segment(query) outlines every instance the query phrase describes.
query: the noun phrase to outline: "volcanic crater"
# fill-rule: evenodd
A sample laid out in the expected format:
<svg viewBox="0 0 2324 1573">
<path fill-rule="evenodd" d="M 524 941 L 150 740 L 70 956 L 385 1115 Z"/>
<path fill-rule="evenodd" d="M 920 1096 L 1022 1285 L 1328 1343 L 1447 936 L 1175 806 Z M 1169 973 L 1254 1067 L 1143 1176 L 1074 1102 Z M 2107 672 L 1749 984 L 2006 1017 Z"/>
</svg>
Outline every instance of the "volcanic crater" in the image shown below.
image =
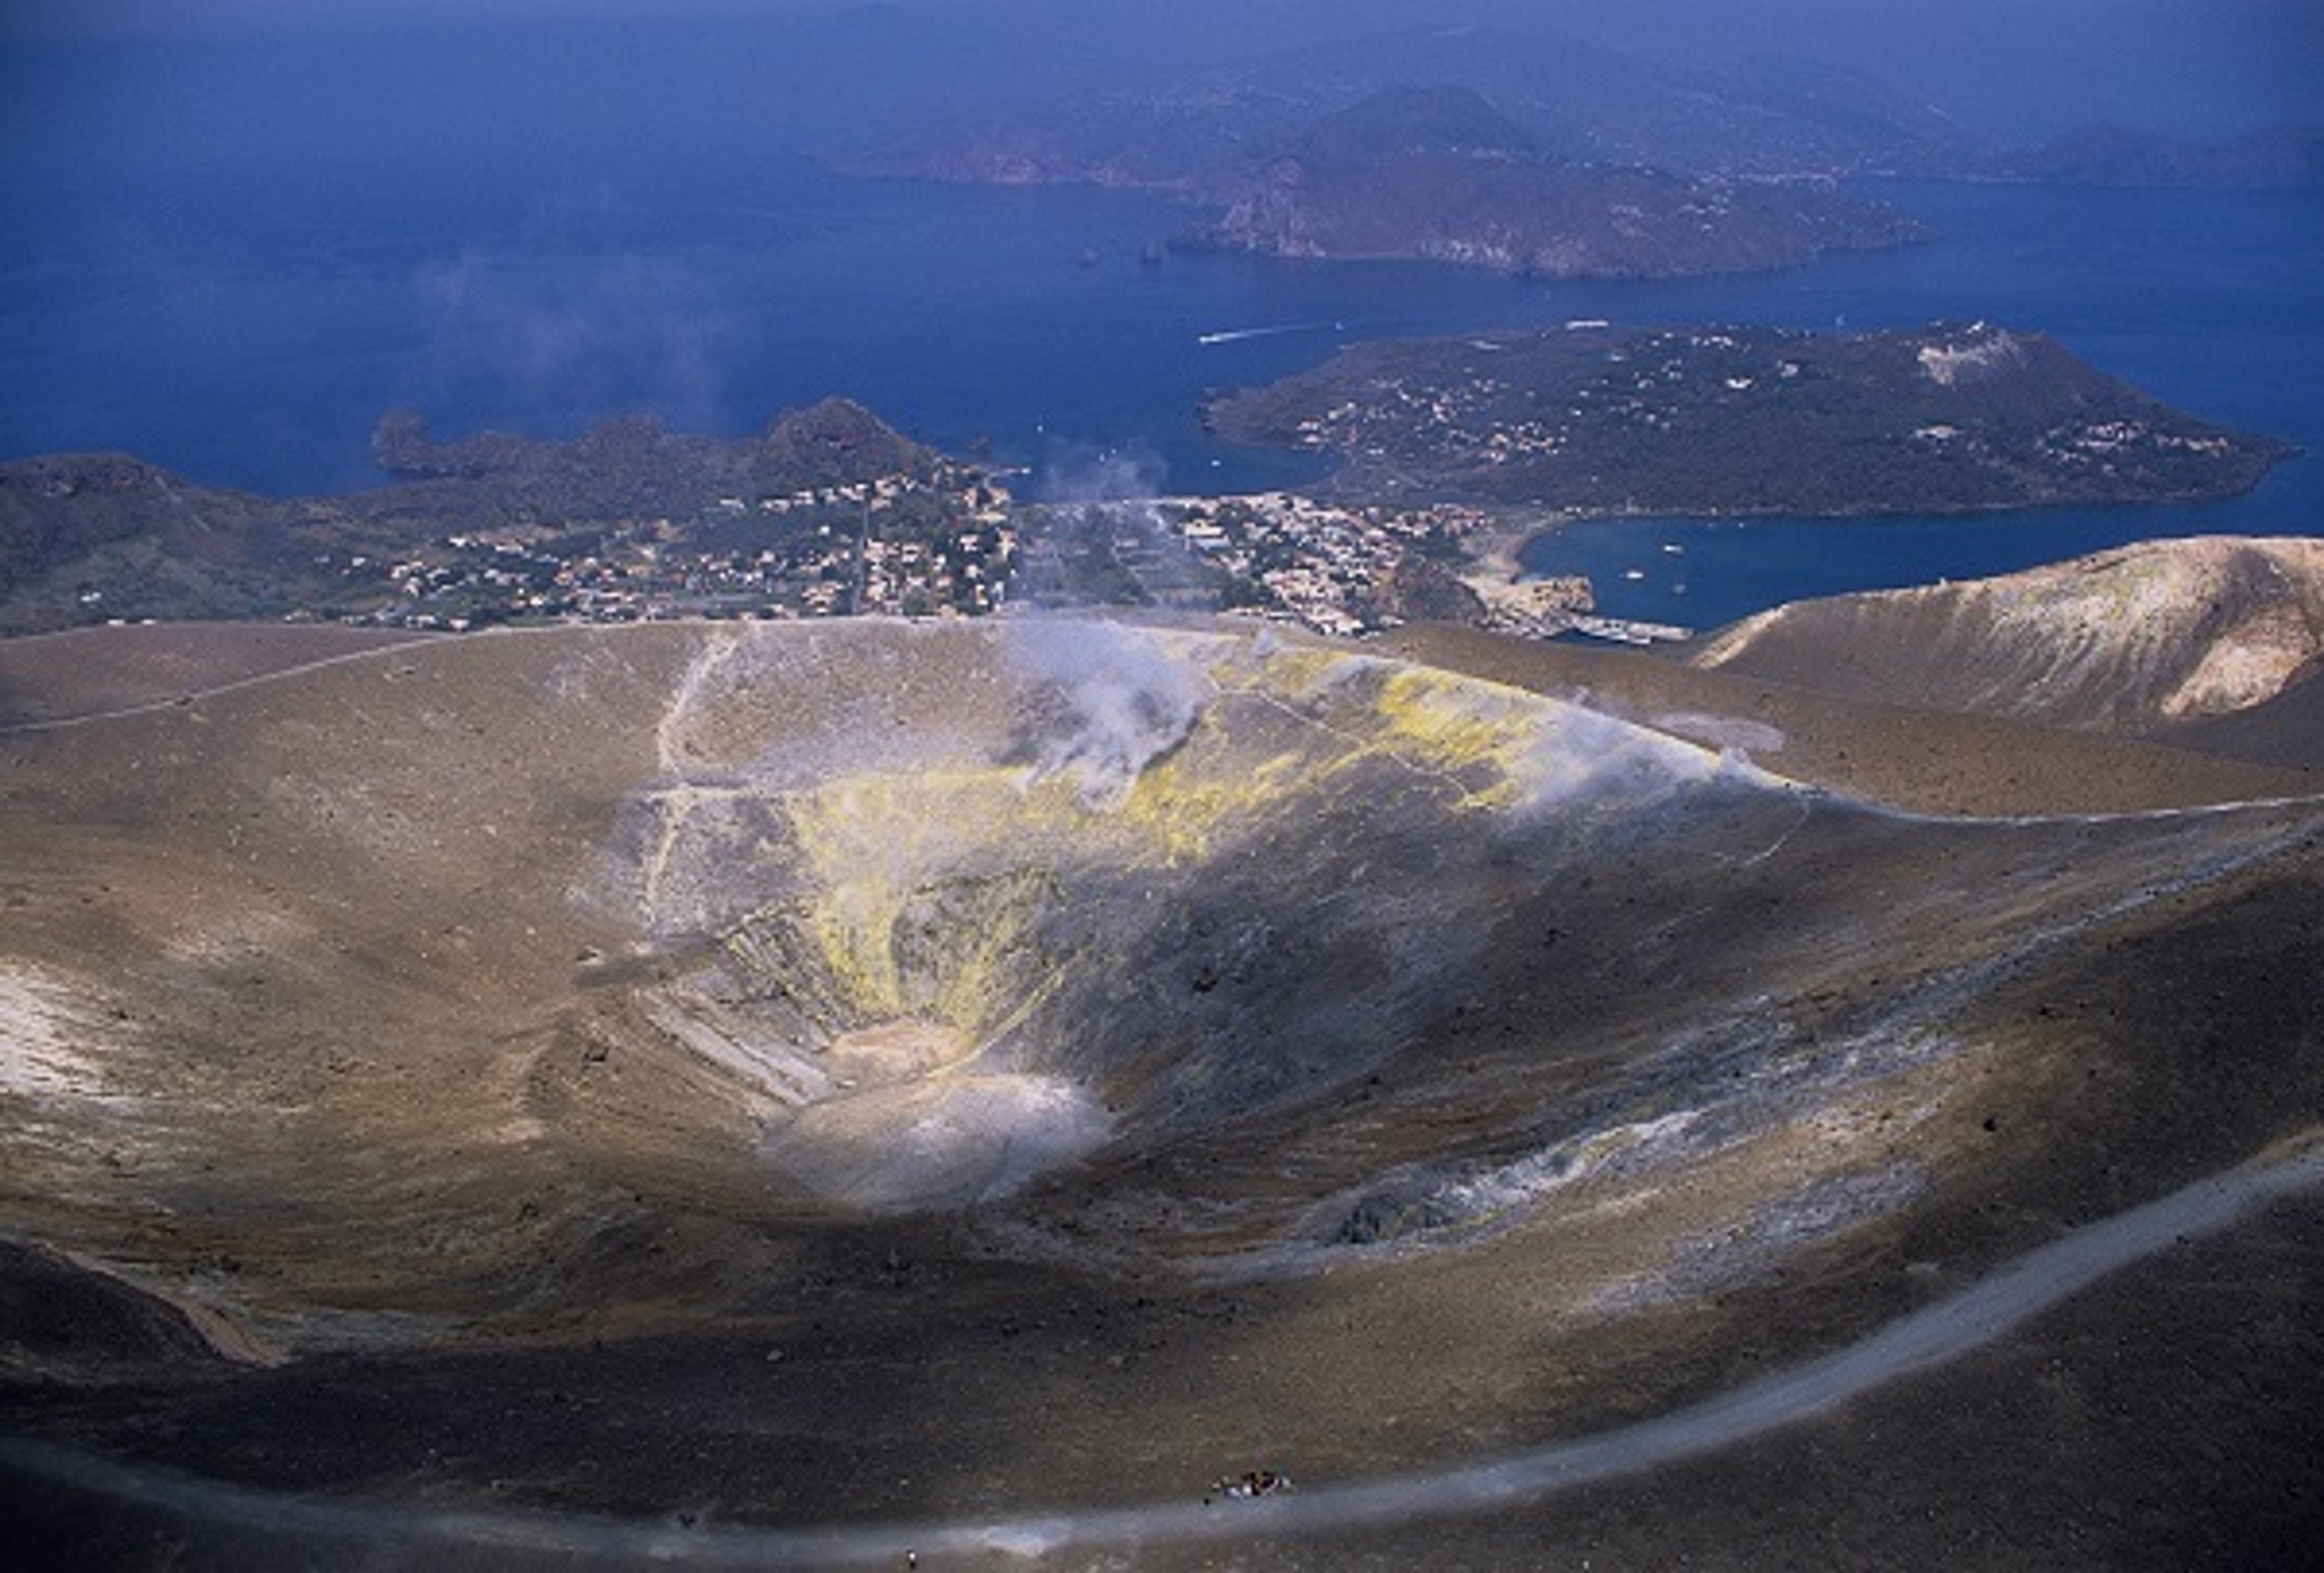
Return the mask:
<svg viewBox="0 0 2324 1573">
<path fill-rule="evenodd" d="M 2123 814 L 1951 819 L 1859 802 L 1592 705 L 1245 625 L 1025 619 L 982 624 L 649 625 L 391 643 L 333 631 L 124 628 L 18 643 L 0 674 L 6 939 L 0 950 L 0 1090 L 11 1115 L 0 1200 L 20 1282 L 88 1316 L 15 1319 L 9 1371 L 33 1433 L 235 1485 L 415 1504 L 793 1525 L 954 1516 L 1184 1495 L 1244 1459 L 1348 1480 L 1568 1437 L 1664 1409 L 1863 1332 L 2037 1243 L 2309 1130 L 2319 1108 L 2318 807 L 2298 798 Z M 2166 985 L 2230 968 L 2244 1009 Z M 1760 720 L 1688 729 L 1781 745 Z"/>
</svg>

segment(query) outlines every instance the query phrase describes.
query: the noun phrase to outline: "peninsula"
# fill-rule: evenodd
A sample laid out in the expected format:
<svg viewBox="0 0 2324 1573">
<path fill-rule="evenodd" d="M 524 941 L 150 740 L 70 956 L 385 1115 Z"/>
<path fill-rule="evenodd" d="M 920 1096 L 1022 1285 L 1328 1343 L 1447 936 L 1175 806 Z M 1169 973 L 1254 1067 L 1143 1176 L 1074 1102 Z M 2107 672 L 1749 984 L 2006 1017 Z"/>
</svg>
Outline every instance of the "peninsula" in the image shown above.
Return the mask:
<svg viewBox="0 0 2324 1573">
<path fill-rule="evenodd" d="M 2291 449 L 2273 439 L 2240 433 L 2169 408 L 2045 337 L 1980 321 L 1849 335 L 1756 327 L 1634 328 L 1580 320 L 1552 330 L 1358 344 L 1306 373 L 1216 399 L 1206 409 L 1213 428 L 1234 439 L 1338 455 L 1337 491 L 1369 498 L 1415 495 L 1595 512 L 1874 514 L 1971 511 L 2069 503 L 2104 504 L 2216 497 L 2245 491 Z"/>
</svg>

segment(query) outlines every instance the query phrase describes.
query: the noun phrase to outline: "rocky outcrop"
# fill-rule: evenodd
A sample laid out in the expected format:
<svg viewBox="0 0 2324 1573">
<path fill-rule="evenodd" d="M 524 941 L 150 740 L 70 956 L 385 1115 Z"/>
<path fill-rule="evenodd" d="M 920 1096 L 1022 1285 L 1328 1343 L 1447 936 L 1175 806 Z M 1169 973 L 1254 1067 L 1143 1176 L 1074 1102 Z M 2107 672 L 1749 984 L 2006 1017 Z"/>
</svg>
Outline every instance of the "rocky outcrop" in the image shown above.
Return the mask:
<svg viewBox="0 0 2324 1573">
<path fill-rule="evenodd" d="M 783 412 L 770 426 L 746 458 L 752 480 L 770 490 L 777 482 L 796 487 L 854 484 L 890 476 L 924 472 L 936 457 L 931 450 L 907 439 L 857 403 L 835 395 L 807 408 Z"/>
</svg>

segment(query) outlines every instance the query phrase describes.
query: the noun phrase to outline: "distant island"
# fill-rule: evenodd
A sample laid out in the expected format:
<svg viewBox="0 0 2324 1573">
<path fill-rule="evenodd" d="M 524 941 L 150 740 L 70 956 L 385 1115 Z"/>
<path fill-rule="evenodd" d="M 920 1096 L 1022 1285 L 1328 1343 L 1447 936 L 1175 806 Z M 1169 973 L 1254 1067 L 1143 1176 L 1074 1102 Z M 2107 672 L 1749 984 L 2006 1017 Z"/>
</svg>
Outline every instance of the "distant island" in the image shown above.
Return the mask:
<svg viewBox="0 0 2324 1573">
<path fill-rule="evenodd" d="M 1211 211 L 1172 239 L 1180 248 L 1233 250 L 1314 260 L 1423 260 L 1545 277 L 1666 278 L 1755 271 L 1800 264 L 1829 251 L 1902 245 L 1926 237 L 1924 226 L 1896 208 L 1841 191 L 1829 173 L 1677 172 L 1633 162 L 1573 155 L 1546 143 L 1469 85 L 1384 87 L 1293 125 L 1253 125 L 1233 147 L 1211 144 L 1211 132 L 1180 120 L 1176 100 L 1135 147 L 1112 146 L 1108 116 L 1065 108 L 1054 125 L 963 128 L 953 140 L 835 160 L 848 173 L 918 176 L 990 184 L 1083 182 L 1171 189 Z"/>
<path fill-rule="evenodd" d="M 1206 244 L 1280 256 L 1337 260 L 1409 259 L 1453 263 L 1536 276 L 1660 278 L 1752 271 L 1799 264 L 1828 251 L 1900 245 L 1925 236 L 1920 223 L 1893 208 L 1848 196 L 1822 183 L 1684 177 L 1643 167 L 1588 163 L 1548 153 L 1471 88 L 1452 87 L 1382 91 L 1321 121 L 1234 190 L 1223 215 L 1202 232 Z"/>
<path fill-rule="evenodd" d="M 2203 141 L 2143 129 L 2111 125 L 2086 125 L 2061 134 L 2036 146 L 1996 151 L 1967 171 L 1981 178 L 2045 184 L 2230 190 L 2317 190 L 2324 187 L 2324 126 L 2264 127 L 2222 141 Z"/>
<path fill-rule="evenodd" d="M 1988 145 L 1967 126 L 1860 73 L 1795 58 L 1759 57 L 1726 70 L 1688 69 L 1576 39 L 1518 28 L 1422 26 L 1324 40 L 1297 51 L 1195 70 L 1125 68 L 1100 88 L 970 109 L 861 134 L 826 157 L 842 173 L 990 184 L 1083 183 L 1179 190 L 1208 203 L 1225 199 L 1255 167 L 1294 145 L 1318 125 L 1379 95 L 1455 88 L 1481 96 L 1540 152 L 1573 162 L 1747 180 L 1941 171 L 1984 156 Z"/>
<path fill-rule="evenodd" d="M 1969 511 L 2070 503 L 2102 504 L 2217 497 L 2246 490 L 2291 449 L 2274 440 L 2236 432 L 2168 408 L 2042 336 L 1979 322 L 1850 335 L 1753 327 L 1635 328 L 1581 321 L 1547 331 L 1364 343 L 1304 374 L 1215 399 L 1206 412 L 1213 429 L 1236 440 L 1339 455 L 1338 493 L 1367 498 L 1422 496 L 1591 512 L 1874 514 Z"/>
<path fill-rule="evenodd" d="M 1758 55 L 1719 69 L 1692 68 L 1520 27 L 1419 27 L 1328 40 L 1297 51 L 1194 69 L 1123 66 L 1100 88 L 950 112 L 917 124 L 887 124 L 826 152 L 826 163 L 844 174 L 982 184 L 1088 184 L 1175 191 L 1217 214 L 1264 190 L 1268 170 L 1334 119 L 1406 94 L 1467 92 L 1489 104 L 1540 157 L 1600 171 L 1658 171 L 1670 180 L 1795 186 L 1868 176 L 2073 184 L 2313 189 L 2324 184 L 2324 127 L 2268 126 L 2215 143 L 2131 127 L 2086 126 L 2027 147 L 1993 137 L 1868 74 L 1794 56 Z"/>
</svg>

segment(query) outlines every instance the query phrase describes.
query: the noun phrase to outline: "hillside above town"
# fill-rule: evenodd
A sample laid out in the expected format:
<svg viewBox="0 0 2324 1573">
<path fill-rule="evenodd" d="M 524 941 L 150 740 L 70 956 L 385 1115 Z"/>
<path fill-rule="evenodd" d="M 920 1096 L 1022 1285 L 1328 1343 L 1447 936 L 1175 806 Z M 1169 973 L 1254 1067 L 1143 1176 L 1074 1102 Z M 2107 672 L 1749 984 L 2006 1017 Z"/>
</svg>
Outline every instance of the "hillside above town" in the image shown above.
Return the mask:
<svg viewBox="0 0 2324 1573">
<path fill-rule="evenodd" d="M 2230 495 L 2248 487 L 2289 449 L 2278 440 L 2232 431 L 2166 407 L 2044 337 L 1979 322 L 1845 336 L 1755 327 L 1633 328 L 1579 321 L 1541 332 L 1361 343 L 1308 372 L 1214 400 L 1207 413 L 1216 430 L 1236 440 L 1328 452 L 1342 460 L 1337 489 L 1367 498 L 1416 495 L 1601 512 L 1942 513 L 2052 504 L 2169 500 Z"/>
<path fill-rule="evenodd" d="M 322 498 L 277 498 L 206 487 L 124 454 L 55 455 L 0 465 L 0 633 L 24 633 L 113 620 L 289 617 L 459 628 L 524 617 L 630 617 L 786 606 L 803 612 L 990 610 L 1007 574 L 1001 495 L 983 472 L 911 442 L 853 402 L 832 399 L 778 417 L 761 433 L 733 440 L 671 433 L 647 419 L 612 421 L 566 443 L 489 432 L 439 443 L 417 414 L 393 414 L 374 433 L 374 460 L 394 484 Z"/>
</svg>

